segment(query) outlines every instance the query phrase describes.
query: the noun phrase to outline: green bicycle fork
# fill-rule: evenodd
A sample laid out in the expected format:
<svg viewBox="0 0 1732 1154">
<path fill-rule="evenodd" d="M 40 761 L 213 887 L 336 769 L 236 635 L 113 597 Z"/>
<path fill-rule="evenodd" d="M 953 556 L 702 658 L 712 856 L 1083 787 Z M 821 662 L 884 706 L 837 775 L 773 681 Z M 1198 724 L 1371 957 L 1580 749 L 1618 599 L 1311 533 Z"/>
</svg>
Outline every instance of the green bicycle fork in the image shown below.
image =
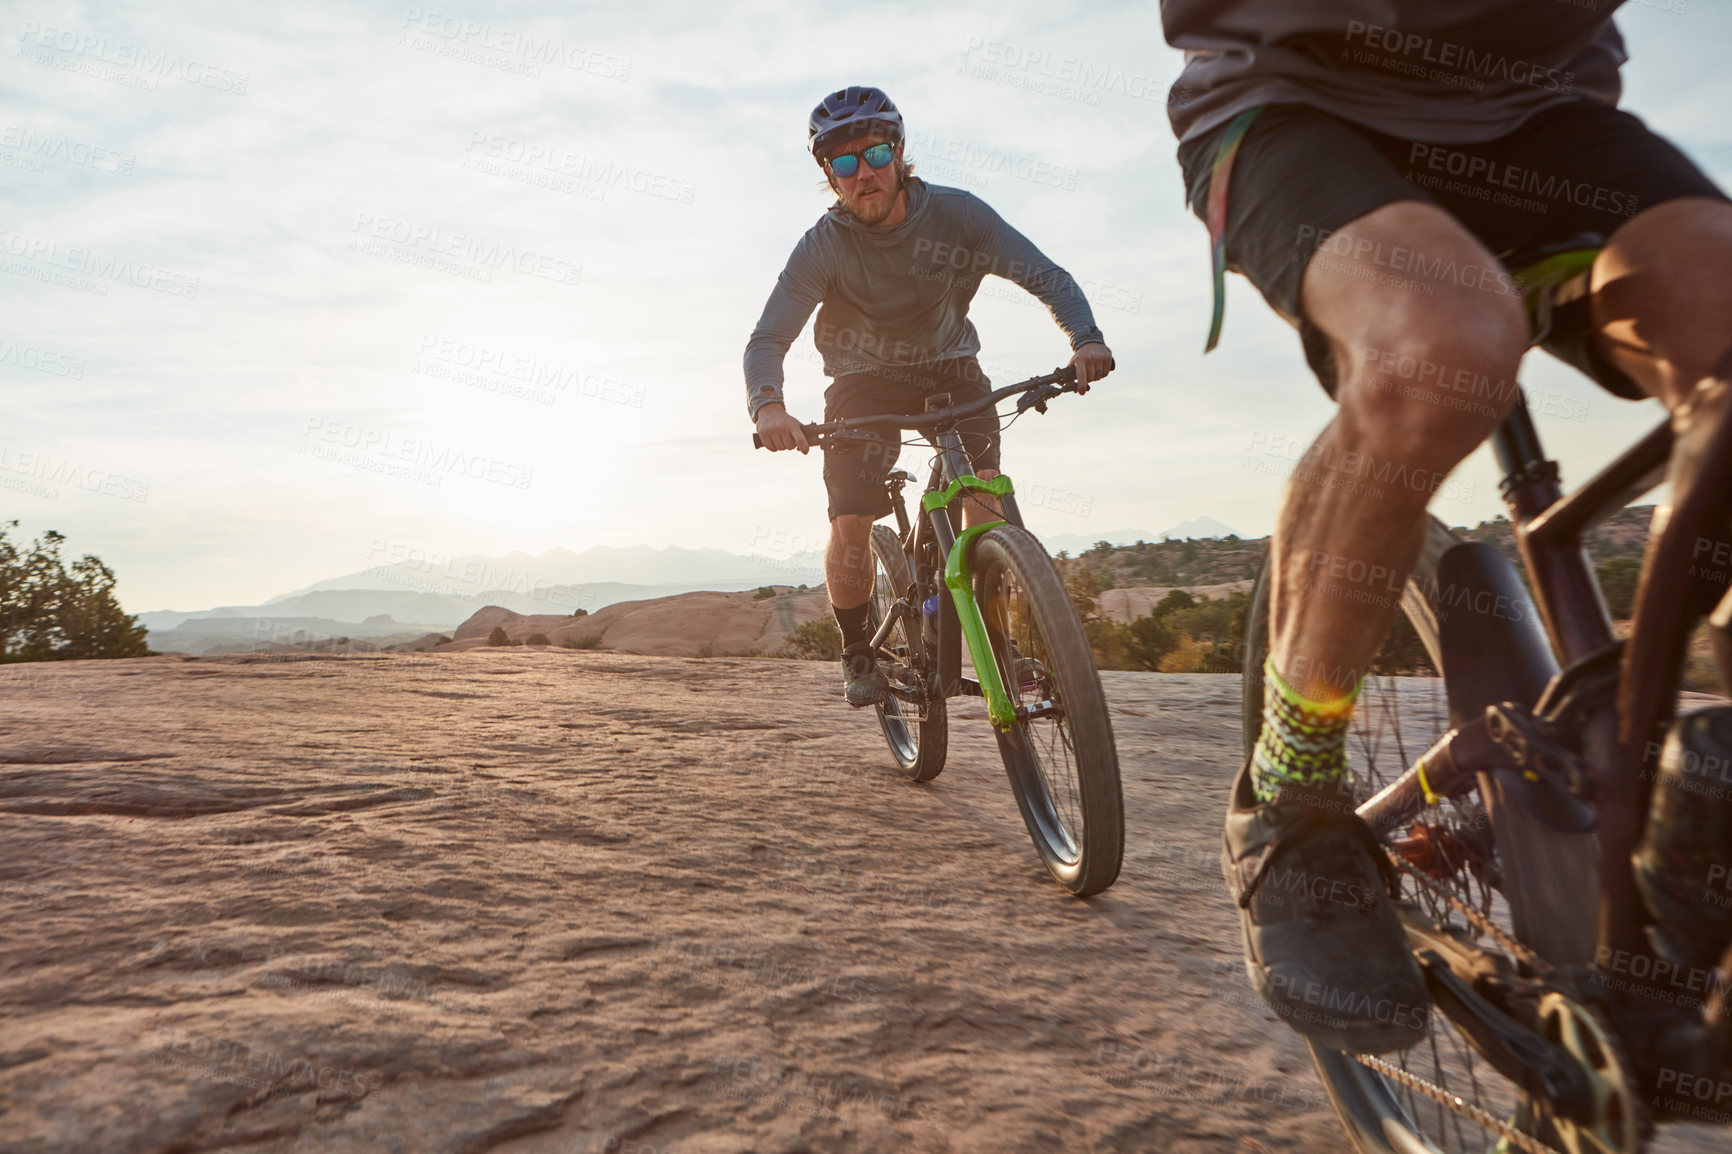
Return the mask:
<svg viewBox="0 0 1732 1154">
<path fill-rule="evenodd" d="M 992 653 L 985 621 L 974 594 L 971 561 L 972 548 L 981 534 L 1007 524 L 1004 519 L 966 528 L 956 536 L 945 560 L 944 581 L 955 607 L 964 640 L 972 659 L 989 718 L 999 730 L 1008 730 L 1016 721 L 1015 709 Z M 969 490 L 1001 498 L 1015 493 L 1010 477 L 1001 474 L 987 481 L 971 474 L 960 475 L 944 489 L 926 493 L 922 498 L 922 511 L 929 515 L 942 513 L 947 519 L 950 505 Z"/>
</svg>

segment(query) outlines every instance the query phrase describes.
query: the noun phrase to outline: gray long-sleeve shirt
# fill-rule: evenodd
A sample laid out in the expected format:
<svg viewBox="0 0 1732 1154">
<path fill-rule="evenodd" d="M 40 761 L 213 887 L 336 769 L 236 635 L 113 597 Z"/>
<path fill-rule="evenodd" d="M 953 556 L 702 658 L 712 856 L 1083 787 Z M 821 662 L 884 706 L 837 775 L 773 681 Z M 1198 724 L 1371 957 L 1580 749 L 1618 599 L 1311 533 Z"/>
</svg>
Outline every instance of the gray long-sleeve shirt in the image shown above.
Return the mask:
<svg viewBox="0 0 1732 1154">
<path fill-rule="evenodd" d="M 1001 275 L 1042 300 L 1073 346 L 1103 339 L 1084 295 L 1074 279 L 970 192 L 909 179 L 906 221 L 890 229 L 864 225 L 840 207 L 833 207 L 798 241 L 747 344 L 744 361 L 749 413 L 754 417 L 762 405 L 783 400 L 783 359 L 815 308 L 819 309 L 813 337 L 829 376 L 932 365 L 977 354 L 981 344 L 966 311 L 985 275 Z"/>
<path fill-rule="evenodd" d="M 1202 133 L 1259 104 L 1296 103 L 1312 106 L 1378 132 L 1431 143 L 1472 143 L 1507 135 L 1542 108 L 1583 97 L 1615 105 L 1620 97 L 1619 68 L 1627 56 L 1611 16 L 1621 0 L 1222 0 L 1160 0 L 1166 40 L 1186 53 L 1186 65 L 1169 96 L 1168 110 L 1175 133 L 1182 139 Z"/>
</svg>

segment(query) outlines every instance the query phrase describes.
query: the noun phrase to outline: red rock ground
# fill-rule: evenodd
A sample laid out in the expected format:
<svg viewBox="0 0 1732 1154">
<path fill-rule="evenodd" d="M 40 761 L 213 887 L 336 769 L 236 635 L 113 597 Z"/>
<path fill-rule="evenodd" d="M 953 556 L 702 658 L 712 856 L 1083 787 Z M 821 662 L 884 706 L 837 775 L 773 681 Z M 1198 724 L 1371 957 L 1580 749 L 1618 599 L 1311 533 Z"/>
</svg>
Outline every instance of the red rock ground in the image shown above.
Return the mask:
<svg viewBox="0 0 1732 1154">
<path fill-rule="evenodd" d="M 0 684 L 0 918 L 0 1151 L 225 1151 L 656 1152 L 1333 1151 L 1342 1144 L 1300 1044 L 1250 997 L 1216 861 L 1219 822 L 1237 744 L 1238 682 L 1227 677 L 1106 674 L 1124 773 L 1130 839 L 1124 874 L 1108 894 L 1079 902 L 1048 881 L 1024 835 L 979 709 L 958 709 L 949 768 L 927 787 L 896 777 L 871 716 L 841 705 L 830 666 L 768 660 L 663 658 L 516 648 L 450 654 L 88 662 L 10 669 Z"/>
</svg>

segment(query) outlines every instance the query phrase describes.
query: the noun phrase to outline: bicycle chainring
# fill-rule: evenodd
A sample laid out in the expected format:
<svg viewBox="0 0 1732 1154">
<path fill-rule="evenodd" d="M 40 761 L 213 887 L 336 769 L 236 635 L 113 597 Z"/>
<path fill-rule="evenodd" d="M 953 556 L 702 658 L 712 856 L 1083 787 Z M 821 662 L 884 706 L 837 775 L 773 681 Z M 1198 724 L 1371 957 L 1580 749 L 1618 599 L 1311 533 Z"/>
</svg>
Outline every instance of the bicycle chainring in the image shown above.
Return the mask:
<svg viewBox="0 0 1732 1154">
<path fill-rule="evenodd" d="M 1591 1089 L 1594 1115 L 1591 1124 L 1583 1124 L 1553 1113 L 1549 1119 L 1567 1154 L 1635 1154 L 1642 1149 L 1652 1128 L 1635 1079 L 1633 1067 L 1614 1031 L 1599 1010 L 1582 1004 L 1555 990 L 1543 994 L 1538 1009 L 1538 1028 L 1545 1037 L 1565 1050 L 1581 1067 Z"/>
</svg>

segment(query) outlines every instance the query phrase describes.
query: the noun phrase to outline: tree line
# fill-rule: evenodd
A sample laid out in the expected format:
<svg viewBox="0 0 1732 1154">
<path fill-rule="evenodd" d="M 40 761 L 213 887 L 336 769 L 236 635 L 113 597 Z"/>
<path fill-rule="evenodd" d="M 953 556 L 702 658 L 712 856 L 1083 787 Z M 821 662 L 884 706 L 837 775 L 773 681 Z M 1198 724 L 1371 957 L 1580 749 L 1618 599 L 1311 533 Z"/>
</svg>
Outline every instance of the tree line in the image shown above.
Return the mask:
<svg viewBox="0 0 1732 1154">
<path fill-rule="evenodd" d="M 0 662 L 14 662 L 145 656 L 151 654 L 146 643 L 146 627 L 122 610 L 114 595 L 115 575 L 98 557 L 88 554 L 68 565 L 60 555 L 65 536 L 51 529 L 27 546 L 13 541 L 8 533 L 19 525 L 16 521 L 0 523 Z"/>
</svg>

